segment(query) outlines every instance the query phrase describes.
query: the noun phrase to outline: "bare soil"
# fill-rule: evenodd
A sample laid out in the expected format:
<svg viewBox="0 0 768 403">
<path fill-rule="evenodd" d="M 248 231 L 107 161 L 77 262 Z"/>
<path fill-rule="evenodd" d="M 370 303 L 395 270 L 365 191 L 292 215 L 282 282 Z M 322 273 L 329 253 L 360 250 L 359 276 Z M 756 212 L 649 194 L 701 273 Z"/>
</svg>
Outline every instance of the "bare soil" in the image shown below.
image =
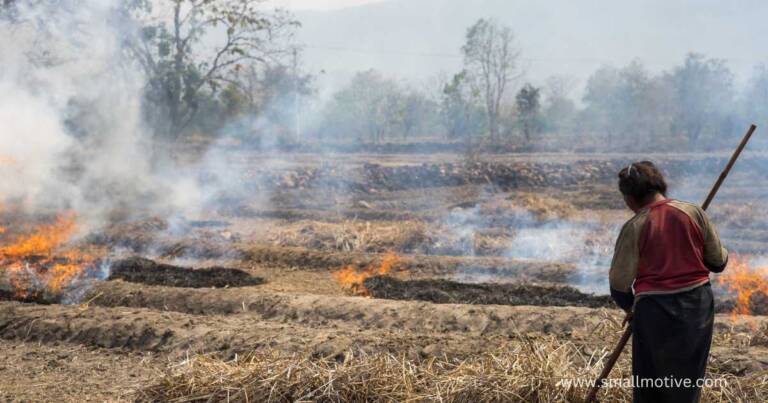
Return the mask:
<svg viewBox="0 0 768 403">
<path fill-rule="evenodd" d="M 0 387 L 0 401 L 69 402 L 104 402 L 131 401 L 135 390 L 152 381 L 162 373 L 169 363 L 157 355 L 144 352 L 135 352 L 98 348 L 69 343 L 57 343 L 45 344 L 12 340 L 0 340 L 0 377 L 3 381 Z"/>
</svg>

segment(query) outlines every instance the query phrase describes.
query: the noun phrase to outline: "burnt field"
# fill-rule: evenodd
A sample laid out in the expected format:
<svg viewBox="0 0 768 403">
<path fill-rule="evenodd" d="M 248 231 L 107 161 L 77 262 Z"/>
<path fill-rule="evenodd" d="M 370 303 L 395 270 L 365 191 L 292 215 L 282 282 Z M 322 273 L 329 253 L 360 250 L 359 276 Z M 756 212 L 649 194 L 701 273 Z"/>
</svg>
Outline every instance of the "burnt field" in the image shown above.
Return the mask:
<svg viewBox="0 0 768 403">
<path fill-rule="evenodd" d="M 630 156 L 492 156 L 473 162 L 454 155 L 369 156 L 355 153 L 336 157 L 307 155 L 276 157 L 241 154 L 231 156 L 241 169 L 232 173 L 237 191 L 225 191 L 197 216 L 170 217 L 124 212 L 107 225 L 73 236 L 77 217 L 24 217 L 7 204 L 2 210 L 0 306 L 0 397 L 45 400 L 56 394 L 62 400 L 293 401 L 479 401 L 575 401 L 587 391 L 583 388 L 561 388 L 557 380 L 569 377 L 594 377 L 620 334 L 622 316 L 607 296 L 607 266 L 618 229 L 629 216 L 613 186 L 615 172 L 630 160 Z M 728 379 L 728 387 L 705 389 L 705 401 L 763 400 L 768 392 L 761 382 L 768 369 L 768 321 L 764 316 L 768 287 L 762 265 L 768 238 L 768 224 L 756 209 L 768 200 L 763 155 L 746 155 L 713 204 L 711 215 L 736 257 L 732 266 L 737 276 L 713 276 L 718 315 L 709 375 Z M 725 162 L 720 154 L 654 157 L 670 176 L 673 197 L 700 202 Z M 629 401 L 631 390 L 610 389 L 606 399 Z M 613 374 L 624 377 L 630 372 L 628 351 Z"/>
</svg>

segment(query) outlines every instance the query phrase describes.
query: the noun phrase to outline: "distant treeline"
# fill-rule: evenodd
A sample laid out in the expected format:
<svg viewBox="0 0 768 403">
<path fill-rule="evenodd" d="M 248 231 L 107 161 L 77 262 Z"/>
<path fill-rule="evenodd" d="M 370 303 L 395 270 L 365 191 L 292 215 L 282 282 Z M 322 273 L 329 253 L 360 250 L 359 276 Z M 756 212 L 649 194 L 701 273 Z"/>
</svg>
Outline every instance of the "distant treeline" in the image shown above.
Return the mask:
<svg viewBox="0 0 768 403">
<path fill-rule="evenodd" d="M 749 124 L 768 121 L 768 66 L 757 66 L 742 92 L 735 89 L 734 76 L 724 60 L 709 58 L 700 54 L 688 54 L 677 66 L 659 73 L 651 73 L 638 59 L 622 67 L 601 67 L 592 74 L 581 89 L 567 76 L 553 77 L 540 84 L 527 82 L 519 66 L 520 51 L 516 49 L 512 29 L 492 20 L 481 20 L 468 29 L 466 42 L 462 49 L 465 60 L 463 69 L 452 75 L 440 75 L 425 83 L 416 84 L 372 70 L 359 72 L 324 100 L 315 92 L 312 76 L 302 74 L 295 66 L 279 68 L 265 80 L 261 90 L 269 96 L 258 106 L 232 103 L 249 97 L 233 96 L 228 97 L 230 116 L 222 127 L 203 130 L 231 135 L 263 145 L 281 145 L 296 149 L 316 148 L 317 144 L 346 149 L 426 150 L 531 151 L 541 150 L 606 151 L 655 151 L 716 150 L 732 146 Z M 375 144 L 423 144 L 419 146 L 375 146 Z M 200 121 L 221 122 L 215 116 Z"/>
<path fill-rule="evenodd" d="M 126 60 L 120 61 L 146 78 L 143 97 L 144 125 L 160 140 L 180 143 L 192 138 L 235 137 L 249 144 L 294 146 L 311 143 L 338 144 L 427 143 L 461 144 L 461 148 L 502 150 L 713 150 L 732 144 L 748 124 L 768 121 L 768 66 L 757 66 L 744 89 L 738 92 L 726 61 L 689 53 L 679 65 L 660 73 L 650 73 L 638 59 L 622 67 L 600 67 L 581 88 L 564 74 L 541 83 L 529 83 L 520 65 L 521 53 L 510 27 L 491 19 L 482 19 L 467 29 L 465 42 L 461 49 L 464 59 L 462 71 L 438 76 L 426 83 L 415 84 L 371 70 L 360 72 L 329 95 L 319 96 L 316 79 L 301 62 L 301 47 L 292 39 L 301 26 L 288 11 L 267 9 L 264 0 L 121 0 L 115 8 L 114 26 L 121 29 Z M 74 99 L 68 125 L 81 136 L 88 126 L 77 122 L 88 113 L 89 104 Z M 26 23 L 13 0 L 0 1 L 0 18 L 5 23 Z M 37 18 L 57 18 L 56 12 L 76 15 L 77 5 L 70 0 L 59 0 L 64 7 L 50 7 L 51 13 Z M 55 57 L 41 55 L 39 63 L 56 63 Z"/>
<path fill-rule="evenodd" d="M 499 119 L 499 136 L 491 142 L 482 101 L 462 89 L 463 73 L 441 86 L 442 91 L 431 93 L 405 86 L 372 71 L 359 73 L 346 88 L 340 90 L 326 108 L 316 134 L 320 139 L 345 138 L 368 142 L 406 141 L 425 136 L 493 145 L 504 145 L 511 149 L 584 150 L 712 150 L 734 145 L 734 137 L 739 137 L 751 122 L 759 123 L 768 120 L 768 67 L 758 66 L 744 91 L 739 93 L 734 87 L 734 76 L 723 61 L 690 53 L 680 65 L 663 73 L 651 74 L 638 59 L 621 68 L 603 67 L 594 72 L 587 82 L 581 100 L 572 99 L 563 79 L 553 78 L 540 87 L 524 84 L 511 99 L 504 100 Z"/>
</svg>

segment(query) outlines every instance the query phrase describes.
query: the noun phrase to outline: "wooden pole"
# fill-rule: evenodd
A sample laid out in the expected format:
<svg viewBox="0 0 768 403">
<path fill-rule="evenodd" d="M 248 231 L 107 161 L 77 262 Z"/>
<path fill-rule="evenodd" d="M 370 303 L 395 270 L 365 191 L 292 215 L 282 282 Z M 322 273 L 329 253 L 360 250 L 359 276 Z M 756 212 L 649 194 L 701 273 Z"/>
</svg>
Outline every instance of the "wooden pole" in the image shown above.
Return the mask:
<svg viewBox="0 0 768 403">
<path fill-rule="evenodd" d="M 756 129 L 756 125 L 752 124 L 744 137 L 732 156 L 727 165 L 715 183 L 702 206 L 702 210 L 707 210 L 720 188 L 747 144 L 751 138 Z"/>
<path fill-rule="evenodd" d="M 632 330 L 631 319 L 628 314 L 626 321 L 626 328 L 620 339 L 599 376 L 595 381 L 585 401 L 591 403 L 595 401 L 598 392 L 602 384 L 603 380 L 607 378 L 622 353 L 632 334 Z M 707 210 L 725 180 L 757 128 L 756 125 L 752 124 L 735 151 L 725 168 L 720 175 L 702 205 L 702 210 Z"/>
</svg>

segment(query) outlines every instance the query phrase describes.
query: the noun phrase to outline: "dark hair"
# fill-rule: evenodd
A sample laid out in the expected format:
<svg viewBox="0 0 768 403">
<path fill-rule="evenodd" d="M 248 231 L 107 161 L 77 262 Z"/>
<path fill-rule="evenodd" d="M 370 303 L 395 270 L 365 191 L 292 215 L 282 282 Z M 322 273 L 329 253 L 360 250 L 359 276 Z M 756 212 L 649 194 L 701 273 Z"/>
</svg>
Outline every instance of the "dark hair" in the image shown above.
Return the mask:
<svg viewBox="0 0 768 403">
<path fill-rule="evenodd" d="M 666 196 L 667 190 L 667 184 L 660 170 L 651 161 L 640 161 L 629 165 L 621 170 L 618 175 L 619 179 L 619 189 L 623 195 L 632 197 L 640 203 L 656 193 Z"/>
</svg>

